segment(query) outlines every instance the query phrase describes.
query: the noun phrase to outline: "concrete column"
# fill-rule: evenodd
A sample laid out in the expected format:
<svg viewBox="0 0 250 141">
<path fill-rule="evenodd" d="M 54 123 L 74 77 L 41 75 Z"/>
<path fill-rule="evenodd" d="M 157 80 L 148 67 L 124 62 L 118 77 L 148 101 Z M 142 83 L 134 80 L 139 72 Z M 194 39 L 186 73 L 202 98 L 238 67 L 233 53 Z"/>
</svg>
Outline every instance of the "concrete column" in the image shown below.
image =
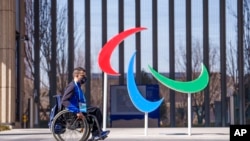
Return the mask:
<svg viewBox="0 0 250 141">
<path fill-rule="evenodd" d="M 17 78 L 16 85 L 17 83 L 16 90 L 17 90 L 16 93 L 16 107 L 17 113 L 16 117 L 15 128 L 23 127 L 21 126 L 25 124 L 23 122 L 24 108 L 26 105 L 24 107 L 24 95 L 25 97 L 24 89 L 25 83 L 24 85 L 25 71 L 25 66 L 24 62 L 25 54 L 25 43 L 28 39 L 25 36 L 25 25 L 24 21 L 25 15 L 25 0 L 19 0 L 17 6 L 19 7 L 19 11 L 15 11 L 18 13 L 15 15 L 19 17 L 15 19 L 17 19 L 20 22 L 16 21 L 17 24 L 19 24 L 19 37 L 17 41 L 19 44 L 19 46 L 17 46 L 17 51 L 16 49 L 17 55 L 17 62 L 18 64 L 16 68 L 17 72 Z"/>
<path fill-rule="evenodd" d="M 0 20 L 1 18 L 0 25 L 0 123 L 2 124 L 13 125 L 15 121 L 15 96 L 16 91 L 15 79 L 16 81 L 15 74 L 16 67 L 15 60 L 15 52 L 16 54 L 15 45 L 15 12 L 15 0 L 0 0 Z"/>
</svg>

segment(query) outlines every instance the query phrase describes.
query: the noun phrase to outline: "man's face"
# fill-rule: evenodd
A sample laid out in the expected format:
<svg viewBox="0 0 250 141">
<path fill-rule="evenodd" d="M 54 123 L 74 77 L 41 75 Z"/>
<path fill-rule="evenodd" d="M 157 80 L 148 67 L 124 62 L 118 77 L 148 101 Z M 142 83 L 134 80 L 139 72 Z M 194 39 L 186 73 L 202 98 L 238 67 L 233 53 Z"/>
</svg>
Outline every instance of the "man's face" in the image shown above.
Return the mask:
<svg viewBox="0 0 250 141">
<path fill-rule="evenodd" d="M 86 73 L 84 71 L 80 71 L 79 75 L 78 76 L 78 82 L 81 82 L 79 83 L 84 84 L 87 80 Z"/>
<path fill-rule="evenodd" d="M 79 75 L 78 76 L 78 80 L 80 80 L 85 77 L 86 77 L 86 73 L 84 71 L 80 71 Z"/>
</svg>

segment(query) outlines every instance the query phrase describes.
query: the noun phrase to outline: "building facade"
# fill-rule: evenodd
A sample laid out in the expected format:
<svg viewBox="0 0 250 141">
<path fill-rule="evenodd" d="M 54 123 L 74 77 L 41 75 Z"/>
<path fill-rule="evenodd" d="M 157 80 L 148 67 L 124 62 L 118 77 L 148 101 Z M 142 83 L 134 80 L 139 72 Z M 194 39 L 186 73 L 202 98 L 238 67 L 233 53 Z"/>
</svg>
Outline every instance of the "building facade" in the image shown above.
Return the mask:
<svg viewBox="0 0 250 141">
<path fill-rule="evenodd" d="M 24 82 L 23 84 L 24 60 L 24 38 L 23 40 L 24 34 L 24 19 L 25 9 L 24 0 L 2 0 L 0 3 L 0 20 L 1 18 L 0 27 L 0 76 L 0 125 L 6 125 L 18 127 L 21 127 L 22 113 L 22 100 L 23 90 Z"/>
<path fill-rule="evenodd" d="M 3 0 L 5 1 L 0 1 L 0 20 L 1 18 L 0 27 L 0 43 L 1 41 L 0 50 L 0 102 L 1 100 L 0 107 L 0 124 L 14 125 L 15 121 L 15 114 L 16 108 L 15 110 L 16 89 L 16 82 L 15 84 L 16 77 L 15 73 L 16 69 L 15 58 L 16 49 L 15 44 L 16 40 L 15 42 L 16 29 L 15 31 L 16 23 L 16 9 L 15 0 L 11 0 L 7 1 Z"/>
</svg>

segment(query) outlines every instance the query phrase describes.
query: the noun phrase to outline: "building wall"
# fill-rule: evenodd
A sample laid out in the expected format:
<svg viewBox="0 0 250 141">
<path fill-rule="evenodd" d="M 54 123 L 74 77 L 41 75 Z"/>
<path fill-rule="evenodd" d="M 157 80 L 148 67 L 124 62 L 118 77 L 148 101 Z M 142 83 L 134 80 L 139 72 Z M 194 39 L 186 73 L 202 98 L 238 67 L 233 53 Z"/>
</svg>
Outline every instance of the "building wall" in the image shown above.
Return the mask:
<svg viewBox="0 0 250 141">
<path fill-rule="evenodd" d="M 0 80 L 0 124 L 2 124 L 13 125 L 15 121 L 15 97 L 16 91 L 15 93 L 16 88 L 15 81 L 15 69 L 16 71 L 15 64 L 15 52 L 16 54 L 15 44 L 15 0 L 1 0 L 0 3 L 0 20 L 1 18 L 0 27 Z"/>
</svg>

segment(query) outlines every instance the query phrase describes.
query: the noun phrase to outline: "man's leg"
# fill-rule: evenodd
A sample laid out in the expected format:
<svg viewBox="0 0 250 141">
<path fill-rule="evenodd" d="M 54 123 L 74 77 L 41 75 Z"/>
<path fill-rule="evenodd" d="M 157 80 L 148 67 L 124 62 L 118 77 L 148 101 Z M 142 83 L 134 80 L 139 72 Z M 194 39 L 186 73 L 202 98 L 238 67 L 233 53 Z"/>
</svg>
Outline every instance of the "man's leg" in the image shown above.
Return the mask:
<svg viewBox="0 0 250 141">
<path fill-rule="evenodd" d="M 96 138 L 96 140 L 103 139 L 105 139 L 109 133 L 109 131 L 102 131 L 102 122 L 103 124 L 102 114 L 99 108 L 95 107 L 89 107 L 88 109 L 88 113 L 95 116 L 97 119 L 99 126 L 100 129 L 98 129 L 98 127 L 95 122 L 94 124 L 92 132 L 92 136 L 93 140 L 95 140 L 94 138 Z M 102 132 L 99 132 L 100 131 Z M 102 136 L 99 136 L 100 135 Z"/>
<path fill-rule="evenodd" d="M 101 131 L 102 127 L 102 114 L 99 108 L 95 107 L 89 107 L 88 109 L 88 113 L 95 116 L 97 119 L 100 129 Z M 98 131 L 98 128 L 95 122 L 94 124 L 93 131 Z"/>
</svg>

